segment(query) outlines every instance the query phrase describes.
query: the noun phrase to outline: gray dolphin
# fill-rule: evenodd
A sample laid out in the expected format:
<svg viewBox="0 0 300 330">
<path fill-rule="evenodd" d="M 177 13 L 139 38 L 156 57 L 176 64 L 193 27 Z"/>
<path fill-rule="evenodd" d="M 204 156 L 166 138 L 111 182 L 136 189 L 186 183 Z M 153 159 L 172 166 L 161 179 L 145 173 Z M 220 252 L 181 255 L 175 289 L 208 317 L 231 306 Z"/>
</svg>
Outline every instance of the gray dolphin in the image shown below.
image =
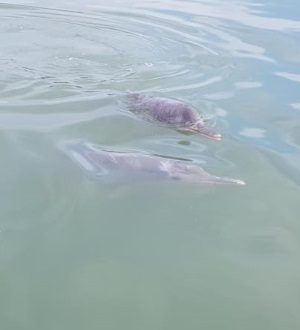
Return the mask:
<svg viewBox="0 0 300 330">
<path fill-rule="evenodd" d="M 177 100 L 167 98 L 150 96 L 140 93 L 132 93 L 127 93 L 127 106 L 130 111 L 138 115 L 140 115 L 149 121 L 154 121 L 167 126 L 172 127 L 180 131 L 189 133 L 198 134 L 214 140 L 221 140 L 222 138 L 221 134 L 215 132 L 210 128 L 206 126 L 203 117 L 190 105 Z"/>
<path fill-rule="evenodd" d="M 98 176 L 113 176 L 116 181 L 125 179 L 131 182 L 136 181 L 162 179 L 171 180 L 177 180 L 190 183 L 200 183 L 216 185 L 218 184 L 227 185 L 244 185 L 245 183 L 241 180 L 211 175 L 199 166 L 191 161 L 154 155 L 140 153 L 112 151 L 86 142 L 72 142 L 64 144 L 64 151 L 80 166 L 89 173 Z"/>
</svg>

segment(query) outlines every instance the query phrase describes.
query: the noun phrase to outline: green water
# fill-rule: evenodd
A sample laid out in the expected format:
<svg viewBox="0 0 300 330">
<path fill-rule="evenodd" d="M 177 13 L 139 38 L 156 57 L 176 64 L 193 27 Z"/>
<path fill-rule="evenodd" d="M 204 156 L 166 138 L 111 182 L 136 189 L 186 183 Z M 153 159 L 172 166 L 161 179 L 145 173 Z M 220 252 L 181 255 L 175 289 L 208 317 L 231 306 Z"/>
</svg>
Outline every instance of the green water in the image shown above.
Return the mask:
<svg viewBox="0 0 300 330">
<path fill-rule="evenodd" d="M 300 103 L 299 94 L 300 72 L 299 5 L 297 1 L 276 1 L 161 0 L 85 1 L 16 0 L 0 4 L 0 149 L 1 153 L 0 202 L 0 330 L 136 329 L 177 330 L 296 330 L 300 329 L 300 170 Z M 79 139 L 110 147 L 191 159 L 213 174 L 242 179 L 248 184 L 244 187 L 211 187 L 160 182 L 119 185 L 107 185 L 87 174 L 60 151 L 59 144 L 72 139 Z M 189 136 L 142 121 L 123 111 L 119 98 L 127 89 L 184 100 L 196 106 L 225 137 L 221 142 L 208 141 L 198 136 Z"/>
</svg>

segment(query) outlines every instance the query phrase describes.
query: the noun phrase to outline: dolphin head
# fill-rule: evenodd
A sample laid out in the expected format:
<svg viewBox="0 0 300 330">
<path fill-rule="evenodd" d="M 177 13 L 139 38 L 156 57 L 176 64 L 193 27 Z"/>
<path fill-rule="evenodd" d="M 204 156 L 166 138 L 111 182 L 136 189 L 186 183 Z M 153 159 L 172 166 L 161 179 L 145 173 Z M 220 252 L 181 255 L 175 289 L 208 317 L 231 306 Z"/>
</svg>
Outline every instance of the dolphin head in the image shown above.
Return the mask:
<svg viewBox="0 0 300 330">
<path fill-rule="evenodd" d="M 241 180 L 224 177 L 220 177 L 218 176 L 212 175 L 199 166 L 192 163 L 186 162 L 187 163 L 181 162 L 174 162 L 169 168 L 169 177 L 174 180 L 179 180 L 183 182 L 201 184 L 206 183 L 204 184 L 217 185 L 245 185 L 245 182 Z"/>
<path fill-rule="evenodd" d="M 192 120 L 187 120 L 184 125 L 180 127 L 180 125 L 179 124 L 178 130 L 183 133 L 190 134 L 198 134 L 210 139 L 214 140 L 219 141 L 222 139 L 222 134 L 218 133 L 212 128 L 206 125 L 206 121 L 202 116 L 198 115 L 190 119 Z"/>
<path fill-rule="evenodd" d="M 219 133 L 215 132 L 212 128 L 205 125 L 204 121 L 201 120 L 196 123 L 179 130 L 184 132 L 194 134 L 198 134 L 210 139 L 214 140 L 219 141 L 222 139 L 222 135 Z"/>
</svg>

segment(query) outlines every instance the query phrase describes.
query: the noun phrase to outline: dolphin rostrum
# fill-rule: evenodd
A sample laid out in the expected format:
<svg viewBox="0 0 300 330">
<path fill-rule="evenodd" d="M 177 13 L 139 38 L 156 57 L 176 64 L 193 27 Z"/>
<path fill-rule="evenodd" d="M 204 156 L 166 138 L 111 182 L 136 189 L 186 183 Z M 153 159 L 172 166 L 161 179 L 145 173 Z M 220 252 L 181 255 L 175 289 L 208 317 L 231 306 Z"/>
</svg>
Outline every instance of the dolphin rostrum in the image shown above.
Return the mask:
<svg viewBox="0 0 300 330">
<path fill-rule="evenodd" d="M 220 177 L 210 174 L 192 161 L 147 154 L 135 152 L 123 152 L 107 150 L 101 146 L 97 146 L 92 143 L 82 142 L 71 142 L 64 144 L 64 151 L 81 167 L 89 173 L 98 176 L 113 176 L 116 180 L 125 179 L 136 181 L 159 179 L 174 180 L 190 183 L 218 185 L 244 185 L 245 183 L 241 180 L 224 177 Z"/>
<path fill-rule="evenodd" d="M 167 98 L 150 96 L 140 93 L 135 93 L 131 92 L 127 94 L 127 99 L 126 101 L 128 110 L 136 114 L 141 116 L 147 120 L 156 122 L 162 125 L 177 129 L 177 130 L 188 133 L 199 134 L 213 140 L 221 140 L 222 138 L 221 134 L 214 132 L 214 130 L 206 126 L 203 117 L 192 106 L 181 101 Z"/>
</svg>

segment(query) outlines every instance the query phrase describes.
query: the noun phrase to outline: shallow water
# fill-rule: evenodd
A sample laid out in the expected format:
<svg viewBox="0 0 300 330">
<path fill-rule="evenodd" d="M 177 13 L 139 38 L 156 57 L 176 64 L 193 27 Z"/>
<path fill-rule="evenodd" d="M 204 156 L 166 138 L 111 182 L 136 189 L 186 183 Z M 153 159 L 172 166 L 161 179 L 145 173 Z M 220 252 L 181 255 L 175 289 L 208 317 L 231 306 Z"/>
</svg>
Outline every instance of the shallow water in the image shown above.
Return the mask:
<svg viewBox="0 0 300 330">
<path fill-rule="evenodd" d="M 1 329 L 147 329 L 298 330 L 300 326 L 300 216 L 300 153 L 300 106 L 299 91 L 300 75 L 299 4 L 295 1 L 276 1 L 161 0 L 83 1 L 18 0 L 0 3 L 0 142 L 2 174 L 0 178 L 0 309 Z M 243 179 L 248 183 L 245 187 L 202 187 L 188 184 L 178 185 L 165 182 L 141 183 L 133 185 L 106 185 L 88 175 L 60 151 L 59 144 L 75 138 L 118 149 L 191 159 L 213 174 Z M 183 100 L 197 107 L 224 136 L 223 142 L 215 142 L 156 126 L 132 116 L 122 109 L 120 98 L 128 89 Z"/>
</svg>

